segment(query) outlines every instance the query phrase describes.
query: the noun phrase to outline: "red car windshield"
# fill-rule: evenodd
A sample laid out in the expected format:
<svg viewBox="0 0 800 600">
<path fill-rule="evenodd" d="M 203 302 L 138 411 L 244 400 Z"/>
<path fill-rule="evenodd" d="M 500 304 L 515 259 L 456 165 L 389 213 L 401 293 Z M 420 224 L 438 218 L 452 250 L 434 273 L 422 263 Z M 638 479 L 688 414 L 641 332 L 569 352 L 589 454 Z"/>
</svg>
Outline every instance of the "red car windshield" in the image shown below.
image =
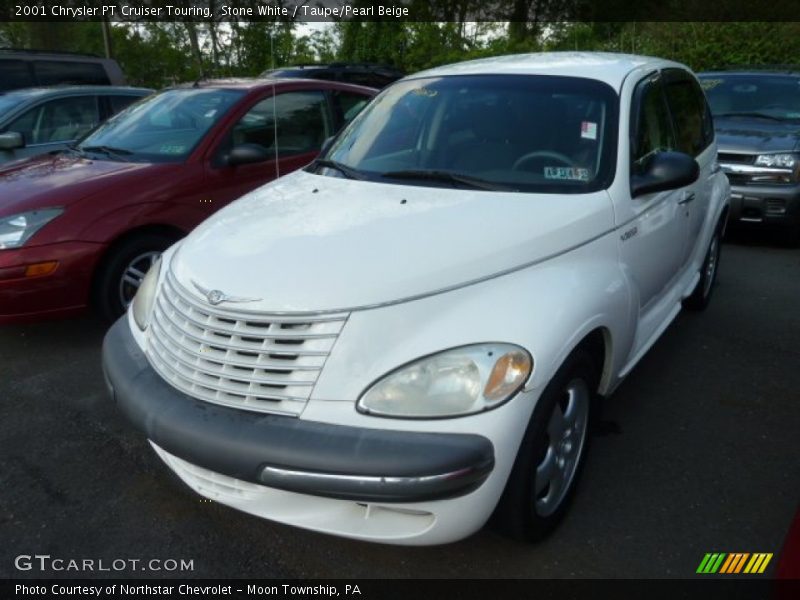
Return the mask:
<svg viewBox="0 0 800 600">
<path fill-rule="evenodd" d="M 183 162 L 216 122 L 244 95 L 243 91 L 224 89 L 195 89 L 189 88 L 168 90 L 152 96 L 134 104 L 106 122 L 81 141 L 78 147 L 81 152 L 99 153 L 110 160 L 125 160 L 149 162 Z"/>
</svg>

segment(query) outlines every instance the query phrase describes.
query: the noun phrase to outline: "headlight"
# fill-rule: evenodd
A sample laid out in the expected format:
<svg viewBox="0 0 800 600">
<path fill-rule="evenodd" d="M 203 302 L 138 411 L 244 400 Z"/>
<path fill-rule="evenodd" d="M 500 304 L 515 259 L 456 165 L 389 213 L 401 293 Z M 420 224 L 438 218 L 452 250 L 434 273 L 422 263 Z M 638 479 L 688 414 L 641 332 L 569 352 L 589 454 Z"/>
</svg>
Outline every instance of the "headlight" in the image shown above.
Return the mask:
<svg viewBox="0 0 800 600">
<path fill-rule="evenodd" d="M 161 265 L 161 257 L 149 268 L 132 302 L 131 307 L 133 318 L 140 330 L 144 331 L 148 326 L 156 294 Z"/>
<path fill-rule="evenodd" d="M 358 402 L 358 410 L 372 415 L 414 418 L 427 418 L 461 416 L 492 409 L 506 401 L 522 387 L 532 371 L 532 360 L 527 351 L 515 345 L 498 343 L 466 346 L 446 351 L 414 361 L 385 376 L 366 391 Z"/>
<path fill-rule="evenodd" d="M 40 229 L 49 222 L 64 212 L 62 208 L 48 208 L 50 209 L 37 210 L 21 213 L 7 217 L 0 218 L 0 249 L 4 249 L 15 248 L 21 246 Z"/>
<path fill-rule="evenodd" d="M 780 168 L 793 169 L 798 163 L 798 156 L 794 154 L 784 153 L 779 154 L 768 154 L 758 155 L 755 162 L 755 166 L 761 166 L 775 168 Z"/>
</svg>

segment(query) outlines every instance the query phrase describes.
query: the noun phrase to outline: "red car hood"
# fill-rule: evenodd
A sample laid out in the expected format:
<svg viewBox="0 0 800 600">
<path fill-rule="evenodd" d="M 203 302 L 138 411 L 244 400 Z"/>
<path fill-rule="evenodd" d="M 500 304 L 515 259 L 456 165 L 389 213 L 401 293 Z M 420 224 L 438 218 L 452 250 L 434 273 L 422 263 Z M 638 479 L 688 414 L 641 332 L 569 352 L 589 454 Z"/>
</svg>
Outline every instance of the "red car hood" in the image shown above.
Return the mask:
<svg viewBox="0 0 800 600">
<path fill-rule="evenodd" d="M 25 160 L 9 163 L 0 168 L 0 216 L 51 206 L 66 206 L 102 191 L 112 185 L 119 190 L 126 179 L 140 180 L 146 171 L 149 178 L 157 172 L 170 169 L 171 165 L 96 160 L 66 155 L 46 155 Z"/>
</svg>

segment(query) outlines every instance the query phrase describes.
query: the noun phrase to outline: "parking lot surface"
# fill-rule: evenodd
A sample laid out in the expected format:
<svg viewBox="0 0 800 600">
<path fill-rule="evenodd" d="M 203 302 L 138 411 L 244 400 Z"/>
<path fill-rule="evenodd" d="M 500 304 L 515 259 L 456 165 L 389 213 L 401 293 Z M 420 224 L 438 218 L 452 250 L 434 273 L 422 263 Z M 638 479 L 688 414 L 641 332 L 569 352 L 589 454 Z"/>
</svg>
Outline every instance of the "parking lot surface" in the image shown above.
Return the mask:
<svg viewBox="0 0 800 600">
<path fill-rule="evenodd" d="M 718 287 L 708 311 L 702 314 L 682 314 L 607 403 L 572 510 L 561 527 L 546 542 L 530 546 L 507 540 L 488 527 L 469 539 L 443 547 L 409 548 L 374 545 L 329 537 L 268 522 L 201 499 L 172 476 L 139 433 L 129 428 L 106 394 L 100 367 L 100 348 L 105 326 L 89 319 L 0 328 L 0 577 L 84 576 L 305 577 L 377 578 L 386 577 L 692 577 L 705 552 L 779 552 L 800 499 L 800 249 L 774 246 L 764 239 L 742 239 L 724 246 Z M 45 554 L 66 559 L 192 560 L 192 572 L 131 571 L 89 573 L 17 571 L 13 560 L 20 554 Z"/>
</svg>

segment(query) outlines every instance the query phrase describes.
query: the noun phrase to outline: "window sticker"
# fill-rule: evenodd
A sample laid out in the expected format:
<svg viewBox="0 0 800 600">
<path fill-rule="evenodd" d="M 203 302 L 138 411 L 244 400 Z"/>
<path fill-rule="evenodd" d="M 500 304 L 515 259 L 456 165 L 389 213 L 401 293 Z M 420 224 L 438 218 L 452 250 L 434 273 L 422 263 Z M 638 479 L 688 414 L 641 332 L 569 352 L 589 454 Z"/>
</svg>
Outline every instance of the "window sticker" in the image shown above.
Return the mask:
<svg viewBox="0 0 800 600">
<path fill-rule="evenodd" d="M 702 89 L 706 91 L 711 90 L 723 83 L 723 79 L 701 79 L 700 82 Z"/>
<path fill-rule="evenodd" d="M 217 109 L 209 109 L 203 116 L 208 119 L 213 118 L 217 112 Z"/>
<path fill-rule="evenodd" d="M 421 88 L 416 88 L 411 90 L 411 94 L 412 93 L 418 96 L 428 97 L 430 98 L 434 97 L 438 95 L 438 91 L 428 89 L 423 87 Z"/>
<path fill-rule="evenodd" d="M 186 145 L 164 144 L 159 148 L 159 152 L 163 154 L 182 154 L 186 149 Z"/>
<path fill-rule="evenodd" d="M 596 140 L 597 136 L 597 123 L 595 122 L 583 121 L 581 124 L 581 138 L 593 140 Z"/>
<path fill-rule="evenodd" d="M 546 179 L 558 180 L 589 181 L 590 178 L 588 169 L 584 168 L 546 166 L 544 169 L 544 175 Z"/>
</svg>

